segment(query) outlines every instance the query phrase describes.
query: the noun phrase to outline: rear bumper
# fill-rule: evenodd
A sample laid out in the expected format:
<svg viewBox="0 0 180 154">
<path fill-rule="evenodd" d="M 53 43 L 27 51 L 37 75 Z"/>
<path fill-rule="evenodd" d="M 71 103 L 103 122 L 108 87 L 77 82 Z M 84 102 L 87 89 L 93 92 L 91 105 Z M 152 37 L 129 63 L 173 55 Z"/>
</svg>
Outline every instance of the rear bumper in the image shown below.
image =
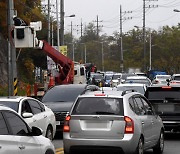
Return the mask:
<svg viewBox="0 0 180 154">
<path fill-rule="evenodd" d="M 99 150 L 107 152 L 110 150 L 112 150 L 110 153 L 113 151 L 120 153 L 133 153 L 136 149 L 138 142 L 139 138 L 140 137 L 134 134 L 126 134 L 123 139 L 89 139 L 75 138 L 71 138 L 69 134 L 70 133 L 63 133 L 63 137 L 64 149 L 65 153 L 83 153 L 84 149 L 86 149 L 86 154 L 88 150 L 89 151 L 92 151 L 89 153 L 93 153 L 94 149 L 97 153 L 98 151 L 96 150 Z"/>
<path fill-rule="evenodd" d="M 180 131 L 180 121 L 163 121 L 164 127 L 166 131 L 171 131 L 172 130 L 176 131 Z"/>
</svg>

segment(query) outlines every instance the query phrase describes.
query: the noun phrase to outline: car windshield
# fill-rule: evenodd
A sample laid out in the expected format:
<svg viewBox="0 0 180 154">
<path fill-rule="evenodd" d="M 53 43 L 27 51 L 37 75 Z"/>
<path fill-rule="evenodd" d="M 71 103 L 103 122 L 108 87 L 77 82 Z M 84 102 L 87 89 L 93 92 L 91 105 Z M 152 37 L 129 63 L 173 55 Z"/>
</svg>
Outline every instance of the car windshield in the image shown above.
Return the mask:
<svg viewBox="0 0 180 154">
<path fill-rule="evenodd" d="M 99 75 L 94 75 L 92 76 L 96 79 L 103 79 L 103 77 L 100 73 Z"/>
<path fill-rule="evenodd" d="M 121 75 L 113 75 L 112 79 L 115 80 L 119 78 L 120 80 Z"/>
<path fill-rule="evenodd" d="M 79 94 L 80 94 L 86 89 L 82 87 L 72 87 L 70 88 L 63 88 L 65 89 L 61 88 L 63 89 L 59 88 L 53 88 L 48 91 L 47 92 L 44 96 L 43 95 L 42 102 L 46 103 L 44 102 L 74 102 Z"/>
<path fill-rule="evenodd" d="M 126 78 L 125 83 L 138 83 L 145 84 L 149 86 L 151 84 L 148 80 L 142 79 L 127 79 Z"/>
<path fill-rule="evenodd" d="M 91 98 L 79 98 L 73 110 L 72 114 L 77 115 L 105 115 L 103 114 L 110 115 L 122 115 L 124 114 L 123 110 L 123 106 L 122 99 L 112 98 L 93 98 L 89 97 Z"/>
<path fill-rule="evenodd" d="M 180 76 L 176 76 L 175 75 L 174 80 L 180 80 Z"/>
<path fill-rule="evenodd" d="M 4 101 L 0 101 L 1 106 L 2 105 L 6 105 L 5 106 L 9 107 L 17 112 L 18 112 L 18 108 L 19 104 L 18 102 L 14 102 Z"/>
<path fill-rule="evenodd" d="M 105 78 L 107 80 L 111 80 L 112 78 L 112 76 L 110 75 L 106 75 Z"/>
<path fill-rule="evenodd" d="M 157 79 L 164 79 L 165 80 L 166 79 L 170 79 L 172 77 L 168 76 L 157 76 Z"/>
<path fill-rule="evenodd" d="M 131 89 L 135 90 L 140 93 L 143 94 L 145 93 L 145 91 L 143 87 L 141 86 L 121 86 L 117 87 L 118 92 L 119 91 L 123 91 Z"/>
</svg>

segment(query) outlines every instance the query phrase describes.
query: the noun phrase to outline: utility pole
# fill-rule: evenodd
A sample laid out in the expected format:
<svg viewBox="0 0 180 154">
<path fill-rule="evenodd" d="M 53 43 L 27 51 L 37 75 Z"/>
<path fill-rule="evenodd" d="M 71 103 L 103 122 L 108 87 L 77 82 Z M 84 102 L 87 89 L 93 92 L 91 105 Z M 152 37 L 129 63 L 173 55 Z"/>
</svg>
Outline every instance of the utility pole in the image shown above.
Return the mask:
<svg viewBox="0 0 180 154">
<path fill-rule="evenodd" d="M 149 1 L 149 2 L 152 1 L 159 1 L 157 0 L 143 0 L 143 62 L 144 60 L 143 65 L 144 65 L 143 68 L 145 72 L 146 70 L 146 26 L 145 25 L 146 17 L 145 12 L 146 14 L 145 10 L 146 12 L 146 8 L 157 8 L 159 6 L 157 5 L 150 5 L 147 7 L 146 7 L 146 3 L 144 2 Z"/>
<path fill-rule="evenodd" d="M 145 65 L 146 61 L 145 63 L 146 59 L 145 61 L 146 57 L 145 59 L 146 55 L 145 57 L 146 53 L 146 42 L 145 38 L 146 40 L 145 34 L 146 36 L 145 31 L 145 1 L 147 0 L 143 0 L 143 62 L 144 60 L 143 65 L 143 69 L 145 72 L 146 68 L 146 63 Z"/>
<path fill-rule="evenodd" d="M 58 8 L 58 0 L 56 0 L 56 13 L 57 27 L 57 46 L 59 53 L 60 51 L 60 46 L 59 48 L 60 44 L 59 33 L 59 18 L 58 13 L 59 15 Z"/>
<path fill-rule="evenodd" d="M 50 45 L 50 37 L 51 39 L 50 32 L 50 0 L 48 0 L 48 42 Z"/>
<path fill-rule="evenodd" d="M 64 10 L 64 0 L 61 0 L 60 9 L 60 22 L 61 20 L 60 25 L 60 44 L 61 46 L 64 45 L 64 13 L 65 15 Z"/>
<path fill-rule="evenodd" d="M 123 44 L 122 40 L 123 42 L 122 33 L 122 9 L 120 4 L 120 55 L 121 53 L 120 64 L 121 71 L 123 74 L 124 70 L 123 59 Z"/>
<path fill-rule="evenodd" d="M 103 27 L 101 26 L 99 26 L 99 22 L 100 22 L 104 22 L 102 20 L 100 21 L 99 20 L 98 14 L 97 17 L 96 21 L 93 22 L 96 22 L 97 27 L 96 25 L 97 29 L 97 40 L 99 37 L 99 27 Z"/>
<path fill-rule="evenodd" d="M 123 50 L 123 34 L 122 29 L 123 31 L 122 26 L 122 24 L 123 20 L 131 19 L 133 18 L 131 17 L 125 18 L 123 19 L 122 17 L 122 13 L 126 14 L 127 13 L 132 13 L 132 11 L 128 11 L 122 12 L 122 8 L 120 4 L 120 56 L 121 54 L 120 61 L 120 68 L 123 73 L 124 71 L 124 65 Z"/>
<path fill-rule="evenodd" d="M 13 20 L 13 16 L 15 11 L 14 10 L 14 5 L 13 0 L 8 0 L 8 54 L 9 52 L 8 57 L 8 92 L 9 96 L 16 95 L 17 95 L 17 85 L 18 81 L 17 80 L 17 75 L 16 58 L 16 50 L 13 44 L 12 42 L 11 44 L 12 39 L 11 41 L 11 32 L 12 28 L 14 25 Z"/>
</svg>

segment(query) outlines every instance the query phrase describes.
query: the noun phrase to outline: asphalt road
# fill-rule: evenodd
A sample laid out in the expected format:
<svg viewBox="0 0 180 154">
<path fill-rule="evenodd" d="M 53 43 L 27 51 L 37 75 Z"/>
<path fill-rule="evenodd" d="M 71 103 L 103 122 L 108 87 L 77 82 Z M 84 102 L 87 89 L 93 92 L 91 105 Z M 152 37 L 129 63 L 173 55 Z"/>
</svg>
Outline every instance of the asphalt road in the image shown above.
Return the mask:
<svg viewBox="0 0 180 154">
<path fill-rule="evenodd" d="M 162 154 L 180 154 L 180 133 L 166 133 L 165 136 L 165 144 L 164 153 Z M 57 134 L 54 140 L 53 139 L 53 143 L 55 147 L 57 152 L 55 153 L 58 154 L 63 154 L 63 145 L 62 136 L 61 134 Z M 144 153 L 146 154 L 153 154 L 153 151 L 151 150 L 149 150 Z"/>
</svg>

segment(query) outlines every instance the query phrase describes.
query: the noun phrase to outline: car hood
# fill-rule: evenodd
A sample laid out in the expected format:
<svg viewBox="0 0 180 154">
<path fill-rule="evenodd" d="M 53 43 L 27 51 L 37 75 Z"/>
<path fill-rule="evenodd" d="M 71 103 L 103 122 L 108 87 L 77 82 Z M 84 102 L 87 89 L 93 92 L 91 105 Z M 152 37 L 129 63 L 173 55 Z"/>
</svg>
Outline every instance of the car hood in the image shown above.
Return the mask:
<svg viewBox="0 0 180 154">
<path fill-rule="evenodd" d="M 73 104 L 73 102 L 46 102 L 44 103 L 47 107 L 52 108 L 50 109 L 54 112 L 65 111 L 70 111 L 71 108 Z"/>
</svg>

